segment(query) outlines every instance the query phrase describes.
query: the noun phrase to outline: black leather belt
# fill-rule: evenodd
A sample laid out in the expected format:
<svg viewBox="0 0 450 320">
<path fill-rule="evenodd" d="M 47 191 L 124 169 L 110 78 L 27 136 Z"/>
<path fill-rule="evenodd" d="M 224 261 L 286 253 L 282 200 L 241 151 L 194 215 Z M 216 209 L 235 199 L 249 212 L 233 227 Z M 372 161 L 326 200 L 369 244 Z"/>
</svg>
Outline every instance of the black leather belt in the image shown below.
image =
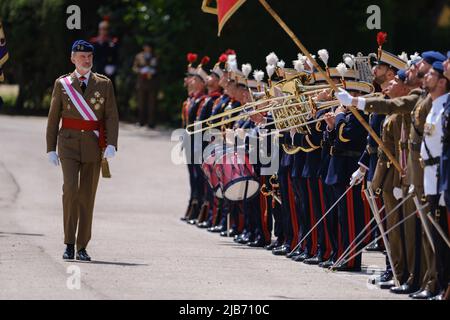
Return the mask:
<svg viewBox="0 0 450 320">
<path fill-rule="evenodd" d="M 348 150 L 339 149 L 332 146 L 330 149 L 330 155 L 335 156 L 354 157 L 359 157 L 361 156 L 361 152 Z"/>
<path fill-rule="evenodd" d="M 428 160 L 423 160 L 423 163 L 425 167 L 430 166 L 438 165 L 440 162 L 440 157 L 433 157 L 435 158 L 426 159 Z"/>
</svg>

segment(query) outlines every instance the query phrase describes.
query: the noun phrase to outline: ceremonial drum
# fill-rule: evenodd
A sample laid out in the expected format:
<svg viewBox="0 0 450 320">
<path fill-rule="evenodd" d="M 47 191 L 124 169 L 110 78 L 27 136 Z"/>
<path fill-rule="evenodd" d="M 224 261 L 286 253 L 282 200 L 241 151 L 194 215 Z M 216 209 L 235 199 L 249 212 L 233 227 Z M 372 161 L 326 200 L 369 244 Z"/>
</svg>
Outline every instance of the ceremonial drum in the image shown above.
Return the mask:
<svg viewBox="0 0 450 320">
<path fill-rule="evenodd" d="M 234 149 L 228 149 L 224 154 L 216 156 L 214 168 L 222 189 L 223 195 L 225 198 L 231 201 L 239 201 L 252 198 L 254 196 L 259 192 L 260 186 L 255 173 L 254 168 L 250 163 L 248 154 L 242 151 L 237 153 Z"/>
<path fill-rule="evenodd" d="M 221 199 L 223 198 L 223 195 L 220 182 L 215 169 L 216 154 L 212 154 L 202 163 L 201 168 L 204 173 L 210 186 L 215 194 L 215 196 Z"/>
</svg>

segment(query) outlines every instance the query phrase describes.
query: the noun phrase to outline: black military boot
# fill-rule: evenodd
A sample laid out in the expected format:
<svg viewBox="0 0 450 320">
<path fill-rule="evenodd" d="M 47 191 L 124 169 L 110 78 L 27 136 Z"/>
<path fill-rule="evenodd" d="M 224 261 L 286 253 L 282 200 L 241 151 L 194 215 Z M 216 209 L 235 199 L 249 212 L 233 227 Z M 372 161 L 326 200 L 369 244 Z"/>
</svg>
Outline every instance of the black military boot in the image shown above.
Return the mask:
<svg viewBox="0 0 450 320">
<path fill-rule="evenodd" d="M 70 260 L 74 259 L 74 245 L 72 244 L 67 244 L 66 247 L 65 251 L 63 255 L 63 259 L 66 260 Z"/>
<path fill-rule="evenodd" d="M 83 248 L 78 251 L 76 256 L 76 260 L 85 261 L 91 261 L 91 257 L 88 254 L 86 250 L 86 249 Z"/>
</svg>

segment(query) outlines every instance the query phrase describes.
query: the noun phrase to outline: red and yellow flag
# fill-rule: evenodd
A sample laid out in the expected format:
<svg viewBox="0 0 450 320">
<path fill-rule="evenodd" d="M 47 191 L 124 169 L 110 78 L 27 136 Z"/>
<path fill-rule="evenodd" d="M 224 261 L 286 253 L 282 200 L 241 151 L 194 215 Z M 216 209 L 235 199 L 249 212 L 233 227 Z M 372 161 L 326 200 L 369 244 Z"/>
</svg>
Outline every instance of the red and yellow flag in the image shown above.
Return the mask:
<svg viewBox="0 0 450 320">
<path fill-rule="evenodd" d="M 239 8 L 246 0 L 215 0 L 216 4 L 216 8 L 211 6 L 213 0 L 203 0 L 202 6 L 202 10 L 207 13 L 216 14 L 218 17 L 218 35 L 220 36 L 221 31 L 223 27 L 228 20 Z"/>
</svg>

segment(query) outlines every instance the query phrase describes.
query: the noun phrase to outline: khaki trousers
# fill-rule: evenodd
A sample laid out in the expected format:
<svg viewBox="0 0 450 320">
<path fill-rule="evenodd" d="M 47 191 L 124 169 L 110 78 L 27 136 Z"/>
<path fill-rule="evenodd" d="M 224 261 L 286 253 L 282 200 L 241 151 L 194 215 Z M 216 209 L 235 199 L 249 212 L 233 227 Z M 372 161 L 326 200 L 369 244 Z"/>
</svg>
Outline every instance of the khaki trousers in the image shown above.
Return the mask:
<svg viewBox="0 0 450 320">
<path fill-rule="evenodd" d="M 76 160 L 70 159 L 61 159 L 64 183 L 63 186 L 63 207 L 64 217 L 63 221 L 64 225 L 64 240 L 65 244 L 76 244 L 78 250 L 86 248 L 91 237 L 92 222 L 94 205 L 101 167 L 101 162 L 94 162 L 82 163 Z"/>
</svg>

